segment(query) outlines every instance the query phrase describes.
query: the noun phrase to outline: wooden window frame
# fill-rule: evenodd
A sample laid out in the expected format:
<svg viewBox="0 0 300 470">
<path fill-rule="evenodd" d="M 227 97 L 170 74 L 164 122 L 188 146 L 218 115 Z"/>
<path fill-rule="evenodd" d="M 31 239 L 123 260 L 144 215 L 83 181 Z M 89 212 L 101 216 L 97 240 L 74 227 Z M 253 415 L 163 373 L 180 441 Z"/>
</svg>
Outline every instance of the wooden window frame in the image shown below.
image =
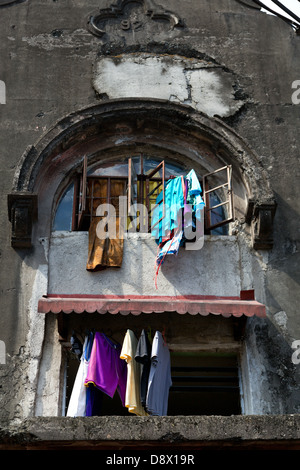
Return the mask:
<svg viewBox="0 0 300 470">
<path fill-rule="evenodd" d="M 88 197 L 87 190 L 89 185 L 89 181 L 95 180 L 99 181 L 100 179 L 107 181 L 107 191 L 105 203 L 110 203 L 111 195 L 111 180 L 127 180 L 127 177 L 121 176 L 87 176 L 87 160 L 85 156 L 82 165 L 82 170 L 79 177 L 75 179 L 74 190 L 73 202 L 72 223 L 72 231 L 79 231 L 82 229 L 85 217 L 89 216 L 90 220 L 96 214 L 89 213 L 89 208 L 87 202 L 90 198 L 92 208 L 94 198 L 93 193 Z"/>
<path fill-rule="evenodd" d="M 202 179 L 202 183 L 203 197 L 205 204 L 205 233 L 209 233 L 213 230 L 220 227 L 230 223 L 234 220 L 233 194 L 232 185 L 232 165 L 227 165 L 204 175 Z M 228 217 L 214 224 L 211 224 L 211 219 L 210 215 L 211 211 L 219 207 L 226 206 L 227 204 L 228 210 L 227 208 Z M 227 199 L 220 203 L 210 207 L 210 194 L 221 188 L 227 188 Z M 208 177 L 213 176 L 222 171 L 226 171 L 227 179 L 225 183 L 209 188 L 208 183 Z"/>
<path fill-rule="evenodd" d="M 162 194 L 162 201 L 159 203 L 162 204 L 162 215 L 160 219 L 156 221 L 154 225 L 149 224 L 149 232 L 158 224 L 162 221 L 165 216 L 165 162 L 163 159 L 151 172 L 150 174 L 146 175 L 145 186 L 146 184 L 146 206 L 148 213 L 148 221 L 151 220 L 152 212 L 156 209 L 156 205 L 150 208 L 150 196 L 155 193 L 156 190 L 161 186 Z M 150 191 L 150 181 L 157 182 L 157 185 Z M 162 177 L 155 177 L 156 174 L 159 173 L 160 169 L 162 169 Z"/>
<path fill-rule="evenodd" d="M 78 213 L 76 226 L 78 231 L 82 227 L 84 215 L 86 214 L 87 209 L 86 205 L 87 195 L 87 156 L 85 155 L 83 159 L 82 167 L 82 171 L 80 177 L 79 197 L 78 208 Z M 77 201 L 77 194 L 75 193 L 75 184 L 74 187 L 74 202 L 75 208 Z M 75 210 L 73 207 L 73 220 L 72 225 L 74 225 L 75 221 L 76 214 L 74 214 Z M 78 189 L 78 184 L 77 182 L 76 189 Z"/>
<path fill-rule="evenodd" d="M 155 206 L 150 208 L 150 197 L 160 186 L 163 193 L 161 204 L 163 204 L 162 215 L 154 226 L 161 222 L 165 216 L 165 160 L 163 160 L 147 175 L 143 174 L 143 157 L 141 154 L 141 173 L 137 174 L 134 169 L 133 161 L 132 157 L 128 157 L 128 176 L 118 177 L 119 176 L 87 177 L 87 157 L 84 155 L 80 176 L 75 180 L 74 187 L 74 196 L 72 220 L 72 230 L 81 230 L 84 218 L 87 214 L 88 209 L 87 204 L 87 197 L 88 179 L 92 178 L 101 179 L 127 179 L 127 209 L 129 214 L 132 207 L 136 202 L 141 204 L 145 203 L 146 208 L 148 212 L 148 231 L 150 232 L 153 227 L 149 221 Z M 202 178 L 202 183 L 203 199 L 205 203 L 205 233 L 207 234 L 215 229 L 230 223 L 234 220 L 233 194 L 232 185 L 232 165 L 227 165 L 206 174 Z M 211 211 L 221 206 L 227 206 L 228 217 L 214 224 L 211 224 Z M 210 206 L 210 194 L 217 190 L 223 188 L 227 188 L 227 199 L 213 206 Z M 223 171 L 227 173 L 226 182 L 213 187 L 208 187 L 208 178 L 215 175 Z M 138 180 L 140 182 L 139 191 L 134 191 L 134 187 Z M 155 187 L 150 190 L 150 182 L 156 182 Z M 109 202 L 109 187 L 108 190 L 108 198 L 107 202 Z M 158 175 L 162 169 L 162 176 Z"/>
<path fill-rule="evenodd" d="M 161 203 L 163 204 L 162 217 L 153 225 L 156 226 L 164 218 L 165 214 L 165 161 L 163 160 L 148 174 L 145 175 L 143 169 L 143 155 L 140 155 L 140 174 L 136 174 L 134 170 L 132 159 L 130 156 L 128 159 L 128 187 L 127 191 L 128 199 L 127 203 L 128 207 L 128 214 L 130 214 L 130 210 L 135 202 L 142 204 L 144 203 L 148 214 L 148 221 L 147 225 L 149 233 L 152 229 L 151 222 L 151 216 L 155 206 L 150 208 L 150 198 L 160 186 L 162 188 L 163 194 Z M 134 184 L 135 186 L 134 176 L 137 183 L 139 180 L 139 190 L 134 194 Z M 155 187 L 150 190 L 150 183 L 152 182 L 157 183 Z M 162 176 L 159 175 L 160 170 L 162 170 Z"/>
</svg>

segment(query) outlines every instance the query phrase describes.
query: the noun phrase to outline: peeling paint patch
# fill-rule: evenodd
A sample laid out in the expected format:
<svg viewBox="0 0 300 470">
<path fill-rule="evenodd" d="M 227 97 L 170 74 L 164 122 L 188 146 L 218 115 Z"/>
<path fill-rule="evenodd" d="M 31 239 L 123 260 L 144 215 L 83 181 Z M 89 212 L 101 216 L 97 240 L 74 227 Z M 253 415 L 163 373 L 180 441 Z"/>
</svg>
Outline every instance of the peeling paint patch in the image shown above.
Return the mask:
<svg viewBox="0 0 300 470">
<path fill-rule="evenodd" d="M 285 311 L 279 311 L 274 315 L 274 319 L 276 323 L 282 330 L 286 331 L 287 327 L 287 323 L 288 319 Z"/>
<path fill-rule="evenodd" d="M 130 54 L 122 56 L 100 58 L 95 67 L 93 85 L 99 96 L 103 95 L 111 99 L 132 98 L 145 98 L 162 99 L 191 106 L 211 116 L 227 117 L 235 113 L 243 106 L 244 102 L 235 98 L 234 90 L 235 82 L 234 75 L 213 63 L 197 59 L 188 59 L 184 57 L 148 54 Z"/>
<path fill-rule="evenodd" d="M 75 51 L 76 48 L 91 47 L 96 40 L 91 40 L 91 36 L 86 30 L 82 29 L 78 29 L 73 31 L 61 30 L 56 29 L 49 33 L 45 33 L 39 34 L 35 36 L 29 37 L 23 37 L 22 41 L 27 43 L 30 46 L 35 47 L 49 51 L 59 48 L 71 49 Z"/>
<path fill-rule="evenodd" d="M 115 141 L 115 145 L 120 145 L 126 142 L 130 142 L 135 140 L 134 139 L 133 137 L 129 137 L 125 136 L 120 138 L 119 138 Z"/>
</svg>

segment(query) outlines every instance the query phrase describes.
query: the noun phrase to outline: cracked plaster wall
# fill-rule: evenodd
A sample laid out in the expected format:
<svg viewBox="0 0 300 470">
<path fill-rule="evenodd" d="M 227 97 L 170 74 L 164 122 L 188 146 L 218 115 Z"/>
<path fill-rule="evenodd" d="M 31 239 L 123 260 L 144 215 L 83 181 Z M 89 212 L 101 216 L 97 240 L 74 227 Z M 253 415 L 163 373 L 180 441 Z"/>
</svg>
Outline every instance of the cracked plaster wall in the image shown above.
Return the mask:
<svg viewBox="0 0 300 470">
<path fill-rule="evenodd" d="M 167 6 L 184 19 L 185 29 L 171 32 L 156 24 L 154 35 L 148 23 L 146 35 L 142 30 L 135 35 L 114 29 L 103 40 L 90 35 L 86 28 L 86 19 L 93 8 L 99 8 L 99 1 L 57 2 L 38 0 L 34 2 L 26 1 L 1 9 L 0 47 L 1 59 L 0 79 L 6 84 L 6 102 L 1 107 L 1 199 L 0 203 L 1 243 L 1 332 L 6 348 L 6 364 L 1 364 L 1 416 L 2 422 L 34 415 L 38 374 L 41 373 L 38 391 L 39 403 L 47 401 L 47 373 L 53 362 L 44 362 L 39 369 L 43 347 L 56 359 L 56 353 L 44 339 L 46 334 L 57 345 L 57 333 L 50 321 L 47 325 L 36 313 L 35 299 L 45 292 L 46 281 L 44 266 L 48 262 L 39 240 L 35 240 L 34 253 L 13 250 L 10 245 L 10 226 L 8 222 L 6 195 L 11 191 L 14 174 L 24 149 L 35 142 L 62 117 L 78 109 L 118 95 L 117 80 L 109 83 L 103 72 L 108 69 L 125 71 L 132 67 L 138 75 L 152 59 L 154 76 L 158 84 L 165 83 L 162 97 L 191 105 L 212 114 L 218 114 L 249 142 L 257 152 L 264 168 L 268 171 L 278 204 L 274 234 L 275 244 L 272 252 L 266 256 L 256 253 L 251 259 L 254 264 L 258 263 L 265 282 L 264 291 L 269 316 L 266 323 L 251 323 L 248 342 L 258 354 L 245 354 L 244 359 L 254 383 L 263 383 L 264 395 L 262 401 L 259 392 L 247 408 L 251 411 L 258 402 L 262 413 L 299 412 L 299 368 L 291 362 L 291 340 L 300 338 L 298 315 L 299 290 L 299 199 L 297 195 L 299 159 L 299 107 L 291 104 L 291 82 L 300 78 L 299 59 L 299 37 L 295 37 L 289 27 L 276 18 L 248 9 L 239 2 L 224 0 L 204 2 L 170 0 Z M 164 81 L 162 53 L 174 56 L 172 85 Z M 122 56 L 118 65 L 111 55 L 132 53 L 132 44 L 135 51 L 147 51 L 147 57 L 140 53 L 138 65 L 131 54 L 126 61 Z M 136 93 L 128 80 L 124 92 Z M 245 282 L 250 285 L 249 271 L 244 270 Z M 101 7 L 109 6 L 111 2 L 102 0 Z M 60 377 L 58 363 L 54 378 Z M 247 102 L 240 96 L 242 92 L 249 97 Z M 191 69 L 188 57 L 195 57 Z M 209 104 L 203 100 L 204 96 L 213 100 Z M 205 95 L 201 87 L 204 82 L 207 86 Z M 139 85 L 146 91 L 144 80 Z M 103 87 L 99 80 L 100 75 L 104 80 Z M 206 58 L 214 58 L 210 65 Z M 205 63 L 198 58 L 206 56 Z M 227 99 L 220 95 L 223 90 Z M 38 413 L 43 411 L 39 404 Z"/>
</svg>

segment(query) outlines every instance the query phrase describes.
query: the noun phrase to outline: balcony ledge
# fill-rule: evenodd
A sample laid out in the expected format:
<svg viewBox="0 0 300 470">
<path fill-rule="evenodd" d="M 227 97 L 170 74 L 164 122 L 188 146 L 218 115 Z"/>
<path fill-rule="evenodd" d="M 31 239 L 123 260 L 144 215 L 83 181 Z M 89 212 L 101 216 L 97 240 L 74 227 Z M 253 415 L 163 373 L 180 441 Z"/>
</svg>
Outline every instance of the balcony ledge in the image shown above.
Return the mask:
<svg viewBox="0 0 300 470">
<path fill-rule="evenodd" d="M 300 414 L 291 414 L 289 415 L 269 415 L 259 416 L 253 415 L 213 416 L 169 416 L 163 417 L 109 416 L 78 418 L 54 417 L 41 417 L 29 418 L 16 424 L 0 428 L 0 450 L 75 450 L 80 449 L 87 450 L 91 449 L 108 450 L 146 450 L 160 452 L 161 449 L 174 449 L 176 445 L 176 452 L 195 451 L 204 449 L 270 450 L 300 450 Z"/>
</svg>

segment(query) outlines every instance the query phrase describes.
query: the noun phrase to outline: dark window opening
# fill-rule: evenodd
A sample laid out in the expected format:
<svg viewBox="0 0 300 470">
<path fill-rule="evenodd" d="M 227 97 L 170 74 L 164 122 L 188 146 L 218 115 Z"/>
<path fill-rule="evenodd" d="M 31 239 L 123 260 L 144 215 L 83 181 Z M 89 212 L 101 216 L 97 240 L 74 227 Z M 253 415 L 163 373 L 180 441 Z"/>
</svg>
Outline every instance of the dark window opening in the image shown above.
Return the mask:
<svg viewBox="0 0 300 470">
<path fill-rule="evenodd" d="M 236 355 L 228 354 L 179 353 L 173 352 L 171 356 L 172 387 L 170 388 L 168 414 L 171 415 L 228 415 L 241 414 L 238 364 Z"/>
</svg>

